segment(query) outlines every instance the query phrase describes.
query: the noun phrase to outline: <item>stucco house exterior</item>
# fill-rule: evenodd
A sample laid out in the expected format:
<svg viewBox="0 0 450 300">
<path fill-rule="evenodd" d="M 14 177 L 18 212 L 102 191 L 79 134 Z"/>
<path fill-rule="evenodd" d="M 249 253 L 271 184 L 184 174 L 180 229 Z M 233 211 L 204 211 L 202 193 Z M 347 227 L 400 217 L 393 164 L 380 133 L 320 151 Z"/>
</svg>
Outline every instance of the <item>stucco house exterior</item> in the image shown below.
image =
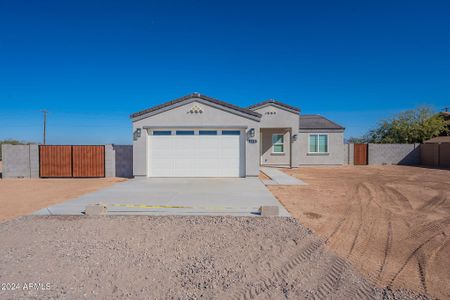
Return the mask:
<svg viewBox="0 0 450 300">
<path fill-rule="evenodd" d="M 136 177 L 233 177 L 259 176 L 260 166 L 297 167 L 303 165 L 338 165 L 344 163 L 344 128 L 337 124 L 319 115 L 301 115 L 299 109 L 275 100 L 269 100 L 244 108 L 197 93 L 188 95 L 130 115 L 133 125 L 133 172 Z"/>
</svg>

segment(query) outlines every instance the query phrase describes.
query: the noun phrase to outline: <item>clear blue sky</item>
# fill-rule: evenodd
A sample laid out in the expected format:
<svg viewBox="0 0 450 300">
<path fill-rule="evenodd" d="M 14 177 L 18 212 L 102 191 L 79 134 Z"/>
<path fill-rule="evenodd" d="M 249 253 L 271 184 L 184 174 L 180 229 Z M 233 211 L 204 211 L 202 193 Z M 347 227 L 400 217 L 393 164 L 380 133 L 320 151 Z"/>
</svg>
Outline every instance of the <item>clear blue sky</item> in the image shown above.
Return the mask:
<svg viewBox="0 0 450 300">
<path fill-rule="evenodd" d="M 378 120 L 400 111 L 428 103 L 437 110 L 450 105 L 450 1 L 444 1 L 241 1 L 44 1 L 0 0 L 0 139 L 11 138 L 41 142 L 41 109 L 48 109 L 48 143 L 131 143 L 131 124 L 127 116 L 131 113 L 195 91 L 242 106 L 272 98 L 300 107 L 304 113 L 319 113 L 347 127 L 346 136 L 360 135 L 376 124 Z"/>
</svg>

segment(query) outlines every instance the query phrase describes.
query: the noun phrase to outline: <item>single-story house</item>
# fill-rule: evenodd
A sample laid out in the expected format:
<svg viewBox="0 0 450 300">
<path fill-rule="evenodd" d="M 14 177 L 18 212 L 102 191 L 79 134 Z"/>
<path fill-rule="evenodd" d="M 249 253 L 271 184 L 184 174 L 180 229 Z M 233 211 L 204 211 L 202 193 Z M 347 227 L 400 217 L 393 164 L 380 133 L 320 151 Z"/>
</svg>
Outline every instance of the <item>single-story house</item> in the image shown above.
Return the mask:
<svg viewBox="0 0 450 300">
<path fill-rule="evenodd" d="M 274 100 L 269 100 L 244 108 L 197 93 L 194 93 L 130 115 L 133 125 L 133 176 L 156 177 L 242 177 L 259 175 L 260 166 L 298 167 L 302 165 L 329 164 L 344 164 L 344 127 L 337 124 L 319 115 L 301 115 L 299 108 Z"/>
</svg>

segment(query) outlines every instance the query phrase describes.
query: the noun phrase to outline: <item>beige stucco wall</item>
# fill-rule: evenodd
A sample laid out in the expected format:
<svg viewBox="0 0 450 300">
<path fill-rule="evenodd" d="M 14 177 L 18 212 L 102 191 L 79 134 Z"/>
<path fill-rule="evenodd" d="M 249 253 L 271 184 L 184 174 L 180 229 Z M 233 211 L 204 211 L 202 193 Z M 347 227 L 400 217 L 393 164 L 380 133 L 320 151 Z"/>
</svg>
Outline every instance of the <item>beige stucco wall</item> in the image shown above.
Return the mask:
<svg viewBox="0 0 450 300">
<path fill-rule="evenodd" d="M 298 134 L 299 128 L 299 113 L 287 110 L 275 105 L 271 104 L 266 106 L 264 106 L 254 110 L 262 115 L 261 119 L 260 128 L 283 128 L 288 129 L 289 127 L 292 131 L 292 135 Z M 292 144 L 292 166 L 294 167 L 299 165 L 300 161 L 300 144 L 298 139 L 296 140 L 291 140 Z M 289 155 L 279 157 L 271 156 L 264 151 L 260 151 L 263 153 L 263 161 L 268 158 L 268 162 L 272 163 L 277 164 L 277 162 L 283 162 L 289 165 Z M 263 137 L 263 143 L 271 142 L 271 135 L 268 139 Z M 285 141 L 289 141 L 289 138 L 285 137 Z M 289 148 L 288 145 L 285 144 L 285 148 Z M 265 149 L 264 144 L 262 148 Z"/>
<path fill-rule="evenodd" d="M 299 157 L 300 155 L 300 165 L 339 165 L 344 164 L 345 160 L 345 154 L 344 135 L 343 130 L 334 131 L 328 130 L 303 130 L 299 134 L 298 140 L 300 145 Z M 328 134 L 328 154 L 312 154 L 308 153 L 309 151 L 309 143 L 308 145 L 309 134 L 314 134 L 317 133 L 321 133 Z"/>
<path fill-rule="evenodd" d="M 193 98 L 182 105 L 170 108 L 157 114 L 138 120 L 135 119 L 133 123 L 133 133 L 137 127 L 142 129 L 141 137 L 133 142 L 133 170 L 134 176 L 147 176 L 147 158 L 148 132 L 142 128 L 147 126 L 154 127 L 187 128 L 185 127 L 196 128 L 230 128 L 234 126 L 244 127 L 242 136 L 244 140 L 242 149 L 245 153 L 245 169 L 244 174 L 247 176 L 259 176 L 259 143 L 248 142 L 247 133 L 249 129 L 255 128 L 255 139 L 259 138 L 259 122 L 248 118 L 226 109 L 209 103 L 202 99 L 198 98 Z M 201 108 L 204 112 L 193 114 L 188 111 L 195 105 Z"/>
<path fill-rule="evenodd" d="M 261 145 L 261 151 L 262 155 L 261 162 L 262 165 L 284 165 L 289 166 L 290 161 L 290 149 L 289 144 L 290 134 L 289 130 L 283 129 L 261 129 L 260 141 Z M 283 134 L 284 138 L 284 154 L 276 153 L 272 153 L 272 134 Z"/>
</svg>

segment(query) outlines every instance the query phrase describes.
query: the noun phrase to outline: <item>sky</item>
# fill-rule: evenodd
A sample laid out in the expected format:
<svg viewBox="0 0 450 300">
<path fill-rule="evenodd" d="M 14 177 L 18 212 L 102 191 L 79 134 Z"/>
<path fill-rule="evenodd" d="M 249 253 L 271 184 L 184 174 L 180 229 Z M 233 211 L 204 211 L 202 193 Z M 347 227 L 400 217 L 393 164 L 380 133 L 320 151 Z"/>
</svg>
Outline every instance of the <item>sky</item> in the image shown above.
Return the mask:
<svg viewBox="0 0 450 300">
<path fill-rule="evenodd" d="M 450 1 L 232 1 L 94 1 L 0 0 L 0 139 L 10 138 L 42 143 L 42 109 L 48 110 L 47 144 L 129 144 L 133 141 L 129 114 L 191 93 L 197 92 L 244 107 L 271 98 L 299 107 L 304 114 L 320 114 L 346 127 L 346 137 L 362 135 L 379 121 L 402 111 L 426 104 L 438 110 L 450 105 Z"/>
</svg>

